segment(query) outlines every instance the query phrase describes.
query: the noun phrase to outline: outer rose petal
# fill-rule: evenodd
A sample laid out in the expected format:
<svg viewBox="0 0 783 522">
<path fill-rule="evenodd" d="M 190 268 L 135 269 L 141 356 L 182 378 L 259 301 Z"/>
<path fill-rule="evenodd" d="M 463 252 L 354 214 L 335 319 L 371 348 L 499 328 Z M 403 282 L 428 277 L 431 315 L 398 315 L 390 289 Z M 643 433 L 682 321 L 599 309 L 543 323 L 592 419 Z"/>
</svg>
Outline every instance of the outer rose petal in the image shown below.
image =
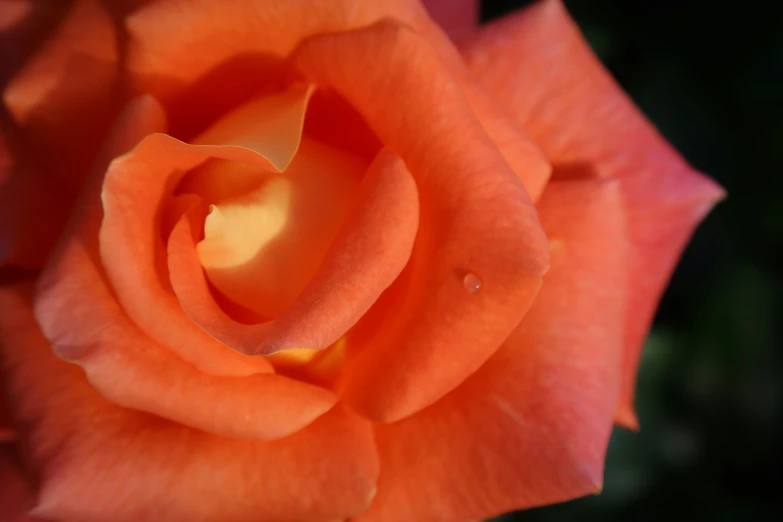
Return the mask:
<svg viewBox="0 0 783 522">
<path fill-rule="evenodd" d="M 41 490 L 34 514 L 68 520 L 110 520 L 115 522 L 207 520 L 225 522 L 269 520 L 298 522 L 343 519 L 363 511 L 374 493 L 377 473 L 377 460 L 369 424 L 339 406 L 297 434 L 275 442 L 233 440 L 204 433 L 153 416 L 118 407 L 107 402 L 90 387 L 80 370 L 55 358 L 37 328 L 30 311 L 29 295 L 23 289 L 0 289 L 0 332 L 3 366 L 29 453 L 30 465 L 40 476 Z"/>
<path fill-rule="evenodd" d="M 18 464 L 19 456 L 13 444 L 1 444 L 0 449 L 0 519 L 4 522 L 33 522 L 39 519 L 27 515 L 28 511 L 36 504 L 29 477 L 24 476 Z"/>
<path fill-rule="evenodd" d="M 617 184 L 597 181 L 551 182 L 538 207 L 552 250 L 552 267 L 532 308 L 502 347 L 486 364 L 455 390 L 429 408 L 397 423 L 375 426 L 381 459 L 379 492 L 369 511 L 358 518 L 357 522 L 412 520 L 455 522 L 482 519 L 511 510 L 563 501 L 601 489 L 603 464 L 619 388 L 623 325 L 617 321 L 626 308 L 626 241 L 621 200 Z"/>
<path fill-rule="evenodd" d="M 116 33 L 111 19 L 98 0 L 76 0 L 58 28 L 25 66 L 11 81 L 3 93 L 3 102 L 14 119 L 30 139 L 30 146 L 44 161 L 48 171 L 59 177 L 68 187 L 76 188 L 84 181 L 90 165 L 102 142 L 101 138 L 108 129 L 118 101 L 117 79 L 118 75 Z"/>
<path fill-rule="evenodd" d="M 238 323 L 220 310 L 212 297 L 195 253 L 197 222 L 203 222 L 203 214 L 196 209 L 185 215 L 174 228 L 168 243 L 169 269 L 173 288 L 191 318 L 218 339 L 245 353 L 270 353 L 293 348 L 324 348 L 336 341 L 361 318 L 378 297 L 401 272 L 409 257 L 417 226 L 418 202 L 414 181 L 399 157 L 385 150 L 378 156 L 365 175 L 355 205 L 332 244 L 317 273 L 294 303 L 272 322 L 252 325 Z"/>
<path fill-rule="evenodd" d="M 219 0 L 174 0 L 166 2 L 153 3 L 131 15 L 126 24 L 130 35 L 129 56 L 129 68 L 143 90 L 154 94 L 166 102 L 185 86 L 191 85 L 222 64 L 240 55 L 263 55 L 283 59 L 294 49 L 301 39 L 311 35 L 360 27 L 385 16 L 408 18 L 421 11 L 418 1 L 402 0 L 379 0 L 371 2 L 357 2 L 353 0 L 338 0 L 330 2 L 313 2 L 306 0 L 227 2 Z M 189 31 L 182 31 L 181 27 L 189 27 Z"/>
<path fill-rule="evenodd" d="M 69 7 L 66 3 L 55 0 L 15 0 L 0 3 L 0 46 L 3 58 L 0 64 L 0 86 L 4 88 L 12 77 L 28 61 L 30 56 L 56 27 Z"/>
<path fill-rule="evenodd" d="M 313 35 L 357 29 L 382 19 L 395 19 L 412 27 L 434 45 L 458 78 L 481 122 L 535 201 L 549 176 L 550 167 L 537 148 L 467 72 L 449 38 L 429 17 L 419 0 L 337 0 L 326 2 L 312 2 L 308 0 L 275 0 L 235 2 L 216 0 L 176 0 L 151 5 L 131 16 L 127 23 L 130 36 L 129 67 L 141 90 L 157 95 L 175 114 L 180 112 L 178 99 L 185 95 L 189 105 L 214 110 L 215 92 L 220 91 L 224 100 L 240 99 L 250 94 L 252 85 L 257 89 L 269 88 L 270 78 L 281 77 L 281 62 L 304 39 Z M 444 1 L 437 6 L 437 13 L 447 12 Z M 179 128 L 178 119 L 175 115 L 173 127 Z M 426 80 L 419 89 L 428 89 Z M 189 31 L 180 30 L 184 25 Z"/>
<path fill-rule="evenodd" d="M 529 8 L 483 28 L 462 44 L 463 56 L 473 71 L 511 112 L 542 148 L 555 167 L 555 175 L 560 177 L 583 176 L 620 179 L 627 217 L 630 241 L 630 287 L 623 369 L 623 389 L 617 415 L 617 422 L 632 427 L 637 424 L 632 404 L 636 372 L 642 345 L 661 294 L 682 250 L 696 226 L 724 192 L 714 182 L 694 171 L 660 135 L 622 91 L 593 54 L 559 0 L 543 0 Z"/>
<path fill-rule="evenodd" d="M 15 163 L 10 180 L 0 188 L 0 264 L 39 269 L 45 262 L 61 232 L 78 187 L 84 179 L 114 112 L 117 77 L 115 31 L 110 18 L 96 0 L 82 0 L 72 3 L 41 0 L 35 3 L 19 2 L 19 6 L 28 6 L 21 19 L 7 21 L 10 25 L 2 34 L 3 63 L 0 78 L 4 105 L 15 122 L 12 128 Z"/>
<path fill-rule="evenodd" d="M 478 22 L 479 18 L 479 4 L 478 0 L 423 0 L 423 4 L 427 9 L 430 15 L 450 36 L 454 37 L 469 32 L 474 29 Z"/>
<path fill-rule="evenodd" d="M 157 101 L 150 97 L 143 97 L 128 105 L 125 113 L 117 122 L 114 136 L 109 140 L 101 157 L 97 161 L 93 179 L 85 186 L 80 207 L 73 215 L 73 232 L 66 241 L 64 248 L 50 265 L 49 272 L 56 285 L 62 286 L 62 278 L 70 279 L 69 266 L 78 273 L 84 273 L 85 278 L 105 285 L 102 273 L 98 268 L 102 263 L 97 252 L 99 229 L 103 215 L 101 208 L 101 191 L 107 164 L 118 155 L 126 152 L 148 133 L 162 130 L 165 126 L 165 116 Z M 170 337 L 167 347 L 178 351 L 178 355 L 205 372 L 218 375 L 249 375 L 273 370 L 268 362 L 260 358 L 249 358 L 228 349 L 189 321 L 179 308 L 174 308 L 171 314 L 160 312 L 159 319 L 165 319 L 166 332 Z M 81 290 L 76 286 L 67 288 L 68 299 L 73 298 L 88 306 L 80 296 Z M 49 336 L 48 321 L 40 318 L 44 332 Z M 155 261 L 150 259 L 150 266 L 140 266 L 150 271 L 154 269 Z M 65 293 L 59 293 L 54 302 L 56 310 L 59 302 Z M 150 302 L 160 305 L 161 297 L 155 296 Z M 65 308 L 59 312 L 73 313 Z M 126 278 L 135 273 L 129 270 Z M 60 325 L 51 332 L 68 325 Z M 154 239 L 150 237 L 150 242 L 154 246 Z"/>
<path fill-rule="evenodd" d="M 332 407 L 337 397 L 329 391 L 277 375 L 261 374 L 243 378 L 212 376 L 199 371 L 147 337 L 133 325 L 114 299 L 100 270 L 97 237 L 101 214 L 97 205 L 102 169 L 97 169 L 97 174 L 85 190 L 84 203 L 74 217 L 73 230 L 41 279 L 35 313 L 43 331 L 60 357 L 79 363 L 85 370 L 94 386 L 110 399 L 123 405 L 155 413 L 203 430 L 236 437 L 277 438 L 299 430 Z M 151 98 L 143 97 L 130 104 L 111 141 L 103 164 L 160 124 L 157 106 Z M 228 363 L 242 356 L 217 343 Z M 201 338 L 194 337 L 194 343 L 202 343 Z"/>
<path fill-rule="evenodd" d="M 531 200 L 473 114 L 459 87 L 435 51 L 419 35 L 392 21 L 355 31 L 314 37 L 304 42 L 293 55 L 292 62 L 314 79 L 339 91 L 363 116 L 383 142 L 402 156 L 416 179 L 421 203 L 420 223 L 408 274 L 391 285 L 402 298 L 379 314 L 385 317 L 367 335 L 354 335 L 348 340 L 349 354 L 339 387 L 344 398 L 362 413 L 376 420 L 391 421 L 408 415 L 437 400 L 471 374 L 497 349 L 523 316 L 537 292 L 548 261 L 544 238 Z M 472 294 L 465 290 L 463 279 L 471 271 L 484 281 L 480 292 Z"/>
</svg>

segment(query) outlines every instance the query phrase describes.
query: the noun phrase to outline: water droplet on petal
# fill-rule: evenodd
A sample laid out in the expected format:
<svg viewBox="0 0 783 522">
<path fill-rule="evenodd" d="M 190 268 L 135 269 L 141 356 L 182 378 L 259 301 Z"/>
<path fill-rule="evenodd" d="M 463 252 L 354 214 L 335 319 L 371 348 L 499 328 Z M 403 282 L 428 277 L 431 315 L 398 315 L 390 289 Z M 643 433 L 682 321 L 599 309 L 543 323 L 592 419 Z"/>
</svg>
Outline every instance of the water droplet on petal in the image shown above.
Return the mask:
<svg viewBox="0 0 783 522">
<path fill-rule="evenodd" d="M 464 288 L 470 293 L 475 293 L 479 291 L 482 285 L 482 281 L 476 274 L 469 272 L 464 276 L 463 281 Z"/>
</svg>

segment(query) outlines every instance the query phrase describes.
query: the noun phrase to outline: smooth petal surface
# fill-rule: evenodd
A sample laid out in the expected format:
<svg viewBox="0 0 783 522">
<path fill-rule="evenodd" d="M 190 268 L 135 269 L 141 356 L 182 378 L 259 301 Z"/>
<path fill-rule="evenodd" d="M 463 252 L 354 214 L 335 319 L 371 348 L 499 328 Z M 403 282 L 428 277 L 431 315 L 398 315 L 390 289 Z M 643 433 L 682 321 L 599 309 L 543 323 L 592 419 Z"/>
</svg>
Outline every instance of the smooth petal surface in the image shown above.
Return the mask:
<svg viewBox="0 0 783 522">
<path fill-rule="evenodd" d="M 328 346 L 337 340 L 364 315 L 385 289 L 399 276 L 409 259 L 417 230 L 419 214 L 419 203 L 415 181 L 399 156 L 385 149 L 379 153 L 363 178 L 356 202 L 311 282 L 290 309 L 274 323 L 269 341 L 279 349 Z"/>
<path fill-rule="evenodd" d="M 262 359 L 245 357 L 223 346 L 195 326 L 182 310 L 171 288 L 166 263 L 165 243 L 160 233 L 162 212 L 169 203 L 177 184 L 185 173 L 212 158 L 246 163 L 268 172 L 277 173 L 285 169 L 299 147 L 305 110 L 312 89 L 305 85 L 296 85 L 286 91 L 254 101 L 228 115 L 195 141 L 200 145 L 188 145 L 164 134 L 149 135 L 131 152 L 112 162 L 107 172 L 102 194 L 104 215 L 100 233 L 101 257 L 117 298 L 128 315 L 145 333 L 203 371 L 218 375 L 244 375 L 270 369 L 268 363 Z M 254 127 L 253 121 L 263 122 Z"/>
<path fill-rule="evenodd" d="M 412 520 L 454 522 L 484 519 L 504 512 L 557 502 L 595 492 L 601 489 L 604 458 L 619 390 L 623 326 L 617 319 L 626 307 L 626 240 L 621 197 L 617 183 L 596 181 L 551 182 L 538 206 L 542 223 L 551 241 L 552 267 L 532 308 L 497 353 L 454 391 L 430 407 L 397 423 L 375 426 L 382 466 L 378 494 L 369 511 L 356 519 L 361 522 Z"/>
<path fill-rule="evenodd" d="M 75 215 L 71 232 L 59 252 L 41 278 L 36 306 L 36 315 L 42 330 L 60 357 L 79 364 L 86 372 L 91 382 L 102 394 L 118 404 L 154 413 L 193 427 L 234 437 L 275 438 L 297 431 L 331 408 L 337 399 L 330 391 L 272 374 L 250 375 L 246 377 L 214 376 L 200 371 L 145 335 L 132 323 L 116 301 L 100 268 L 97 239 L 101 216 L 98 203 L 102 168 L 85 190 L 83 205 Z M 129 106 L 107 149 L 121 152 L 160 124 L 159 108 L 150 97 L 141 97 Z M 221 349 L 221 354 L 213 354 L 227 366 L 247 358 L 214 341 L 214 348 L 204 344 L 204 338 L 212 339 L 194 325 L 191 332 L 180 332 L 181 336 L 191 335 L 192 350 Z M 268 361 L 256 358 L 262 363 L 269 367 Z M 107 160 L 116 154 L 107 154 Z"/>
<path fill-rule="evenodd" d="M 507 110 L 498 103 L 477 78 L 468 69 L 459 53 L 447 36 L 440 28 L 419 16 L 410 22 L 413 26 L 436 50 L 460 85 L 471 107 L 484 129 L 498 148 L 506 161 L 523 184 L 530 197 L 535 201 L 539 199 L 551 174 L 551 167 L 536 143 L 532 141 L 526 131 L 507 114 Z"/>
<path fill-rule="evenodd" d="M 26 440 L 30 465 L 40 478 L 41 490 L 34 514 L 64 520 L 111 520 L 116 522 L 205 520 L 227 522 L 268 520 L 297 522 L 345 519 L 363 510 L 374 494 L 377 471 L 377 460 L 369 424 L 340 407 L 333 410 L 307 428 L 287 438 L 273 442 L 235 440 L 212 435 L 108 403 L 90 387 L 79 368 L 54 358 L 47 342 L 40 334 L 30 311 L 29 295 L 23 289 L 0 289 L 0 305 L 5 313 L 0 317 L 3 369 Z"/>
<path fill-rule="evenodd" d="M 457 37 L 463 34 L 468 33 L 474 29 L 478 23 L 480 14 L 479 9 L 480 5 L 478 0 L 423 0 L 423 4 L 427 9 L 431 17 L 452 37 Z"/>
<path fill-rule="evenodd" d="M 240 195 L 212 202 L 204 224 L 204 238 L 197 244 L 198 256 L 212 285 L 230 300 L 264 317 L 276 318 L 294 303 L 317 271 L 354 201 L 366 164 L 352 155 L 304 136 L 296 153 L 284 172 L 278 174 L 260 171 L 254 166 L 233 162 L 214 162 L 212 175 L 218 179 L 230 173 L 255 180 L 257 185 Z"/>
<path fill-rule="evenodd" d="M 204 213 L 197 208 L 183 216 L 171 234 L 168 246 L 170 274 L 173 288 L 189 316 L 208 332 L 228 345 L 245 353 L 270 353 L 293 348 L 327 348 L 353 326 L 400 273 L 407 262 L 416 232 L 418 213 L 418 203 L 415 183 L 399 157 L 389 152 L 382 152 L 370 167 L 362 182 L 356 202 L 315 275 L 293 304 L 272 322 L 254 325 L 241 324 L 227 316 L 217 305 L 211 295 L 196 257 L 194 242 L 199 235 L 195 233 Z"/>
<path fill-rule="evenodd" d="M 632 400 L 640 352 L 660 296 L 681 253 L 695 227 L 724 192 L 715 183 L 693 170 L 663 138 L 623 92 L 593 54 L 559 0 L 542 0 L 529 8 L 483 28 L 461 44 L 463 56 L 473 71 L 542 148 L 555 167 L 555 177 L 594 177 L 620 180 L 629 229 L 631 282 L 627 320 L 622 393 L 617 419 L 623 425 L 634 427 L 636 423 Z"/>
<path fill-rule="evenodd" d="M 291 60 L 315 81 L 333 87 L 361 113 L 370 126 L 388 147 L 401 155 L 416 180 L 422 213 L 408 273 L 391 287 L 401 298 L 383 312 L 377 328 L 348 340 L 349 356 L 338 388 L 347 402 L 374 420 L 390 421 L 405 417 L 440 398 L 471 374 L 497 349 L 523 316 L 537 292 L 548 263 L 545 240 L 530 198 L 474 115 L 461 90 L 435 50 L 414 32 L 394 22 L 384 22 L 357 31 L 315 37 L 302 43 Z M 467 292 L 463 280 L 467 273 L 474 273 L 483 281 L 480 293 Z"/>
<path fill-rule="evenodd" d="M 314 35 L 356 29 L 384 19 L 393 19 L 410 26 L 432 43 L 456 75 L 482 125 L 501 150 L 506 160 L 523 182 L 534 200 L 538 198 L 550 174 L 549 164 L 535 145 L 468 72 L 447 35 L 428 15 L 419 0 L 375 0 L 371 1 L 339 0 L 313 3 L 306 0 L 293 0 L 280 3 L 264 2 L 224 2 L 217 0 L 179 0 L 152 4 L 132 15 L 127 22 L 130 37 L 129 66 L 141 90 L 155 94 L 176 112 L 177 99 L 184 95 L 192 106 L 205 107 L 214 104 L 214 92 L 224 92 L 224 99 L 238 99 L 255 81 L 257 90 L 268 88 L 271 79 L 293 74 L 281 63 L 302 40 Z M 462 25 L 468 20 L 459 13 L 469 12 L 465 0 L 430 2 L 434 14 L 444 20 L 443 15 Z M 427 91 L 431 86 L 425 75 L 419 88 Z M 190 27 L 190 31 L 180 31 L 180 27 Z"/>
<path fill-rule="evenodd" d="M 276 3 L 266 2 L 225 2 L 218 0 L 173 0 L 175 1 L 152 3 L 131 15 L 126 24 L 130 35 L 129 66 L 143 90 L 152 93 L 166 101 L 174 94 L 193 84 L 221 65 L 239 56 L 256 55 L 284 59 L 303 38 L 311 35 L 354 28 L 371 23 L 384 16 L 410 17 L 421 9 L 417 1 L 381 0 L 370 2 L 358 2 L 354 0 L 341 0 L 315 3 L 305 0 Z M 189 27 L 189 31 L 182 31 L 181 27 Z"/>
</svg>

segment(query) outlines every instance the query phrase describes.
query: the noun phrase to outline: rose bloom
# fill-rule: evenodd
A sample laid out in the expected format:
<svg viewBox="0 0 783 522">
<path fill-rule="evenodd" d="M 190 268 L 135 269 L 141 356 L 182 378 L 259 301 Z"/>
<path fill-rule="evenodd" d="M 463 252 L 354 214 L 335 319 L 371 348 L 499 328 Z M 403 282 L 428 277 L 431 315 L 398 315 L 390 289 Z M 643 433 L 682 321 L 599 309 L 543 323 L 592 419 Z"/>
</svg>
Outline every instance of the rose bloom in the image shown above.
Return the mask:
<svg viewBox="0 0 783 522">
<path fill-rule="evenodd" d="M 0 419 L 0 519 L 84 521 L 468 521 L 599 492 L 604 458 L 612 424 L 636 428 L 632 392 L 640 350 L 664 286 L 691 232 L 724 192 L 690 167 L 662 138 L 599 64 L 559 0 L 544 0 L 492 24 L 476 26 L 476 2 L 396 0 L 259 0 L 61 1 L 32 0 L 1 3 L 3 104 L 0 185 L 0 374 L 4 403 Z"/>
</svg>

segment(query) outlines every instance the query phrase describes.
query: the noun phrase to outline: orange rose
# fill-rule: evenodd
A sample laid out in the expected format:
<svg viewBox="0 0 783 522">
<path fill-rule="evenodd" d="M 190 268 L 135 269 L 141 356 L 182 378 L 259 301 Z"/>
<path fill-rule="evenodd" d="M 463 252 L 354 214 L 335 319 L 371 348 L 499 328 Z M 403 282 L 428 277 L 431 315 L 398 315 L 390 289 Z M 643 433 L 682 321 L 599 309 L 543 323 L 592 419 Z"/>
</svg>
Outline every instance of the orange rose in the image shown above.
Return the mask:
<svg viewBox="0 0 783 522">
<path fill-rule="evenodd" d="M 4 102 L 0 218 L 2 380 L 10 415 L 0 414 L 0 436 L 7 439 L 0 462 L 3 520 L 29 515 L 63 520 L 152 521 L 463 521 L 572 498 L 600 490 L 604 454 L 613 421 L 633 428 L 632 394 L 639 351 L 664 285 L 693 228 L 722 195 L 721 188 L 692 170 L 641 115 L 595 59 L 558 0 L 545 0 L 500 22 L 473 30 L 474 2 L 430 1 L 430 10 L 459 41 L 458 49 L 416 0 L 173 0 L 120 2 L 34 0 L 2 4 Z"/>
</svg>

